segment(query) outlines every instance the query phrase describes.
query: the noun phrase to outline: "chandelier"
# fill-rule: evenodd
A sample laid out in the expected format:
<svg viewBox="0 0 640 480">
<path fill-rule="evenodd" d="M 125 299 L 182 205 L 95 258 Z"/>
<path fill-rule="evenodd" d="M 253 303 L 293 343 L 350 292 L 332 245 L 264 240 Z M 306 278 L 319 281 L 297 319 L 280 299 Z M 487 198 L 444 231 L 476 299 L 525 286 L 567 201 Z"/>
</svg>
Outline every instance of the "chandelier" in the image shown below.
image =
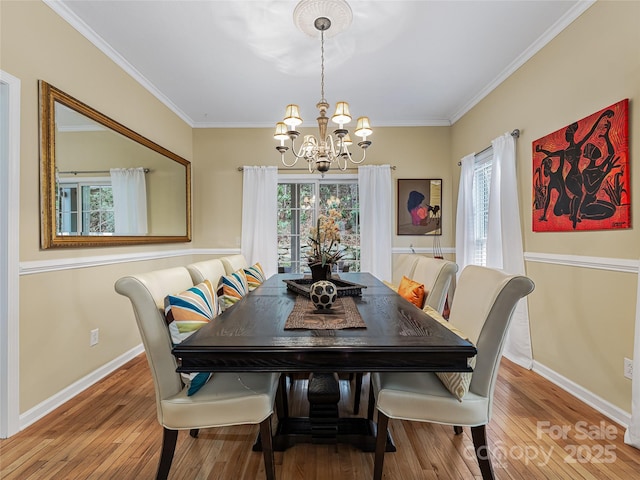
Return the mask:
<svg viewBox="0 0 640 480">
<path fill-rule="evenodd" d="M 357 144 L 362 150 L 362 158 L 355 160 L 348 148 L 353 143 L 345 126 L 351 122 L 352 118 L 349 111 L 349 104 L 344 101 L 337 102 L 335 112 L 331 119 L 338 127 L 332 134 L 327 134 L 328 121 L 327 112 L 330 106 L 324 96 L 324 36 L 332 24 L 329 16 L 335 19 L 342 30 L 351 22 L 351 9 L 344 0 L 302 0 L 296 7 L 294 14 L 295 23 L 306 33 L 312 33 L 304 23 L 305 18 L 328 8 L 335 9 L 327 16 L 322 15 L 315 17 L 313 24 L 315 29 L 320 32 L 321 46 L 321 98 L 316 106 L 319 112 L 317 119 L 320 136 L 304 135 L 302 144 L 296 149 L 296 140 L 300 134 L 295 128 L 303 122 L 300 116 L 298 104 L 287 104 L 284 120 L 277 123 L 274 138 L 281 143 L 275 148 L 280 152 L 283 165 L 287 167 L 293 167 L 299 159 L 305 159 L 310 173 L 317 171 L 324 175 L 333 165 L 344 171 L 350 162 L 357 165 L 365 160 L 366 150 L 372 143 L 366 138 L 372 134 L 369 118 L 364 116 L 357 119 L 354 134 L 363 139 Z M 287 139 L 291 139 L 291 160 L 287 162 L 286 153 L 290 148 L 284 144 Z"/>
</svg>

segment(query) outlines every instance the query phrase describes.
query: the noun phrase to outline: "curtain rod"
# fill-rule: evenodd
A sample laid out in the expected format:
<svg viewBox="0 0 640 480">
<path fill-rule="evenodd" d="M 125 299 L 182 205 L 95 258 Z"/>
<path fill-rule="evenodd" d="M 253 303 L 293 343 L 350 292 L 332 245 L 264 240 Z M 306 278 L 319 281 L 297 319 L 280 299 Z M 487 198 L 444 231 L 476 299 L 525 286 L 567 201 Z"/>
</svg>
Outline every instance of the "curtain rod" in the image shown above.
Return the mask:
<svg viewBox="0 0 640 480">
<path fill-rule="evenodd" d="M 289 171 L 307 171 L 308 173 L 308 168 L 302 168 L 282 167 L 278 167 L 278 170 Z M 244 168 L 242 166 L 238 166 L 240 167 L 237 167 L 237 171 L 242 172 Z M 345 170 L 356 170 L 359 168 L 357 167 L 350 167 Z M 390 168 L 392 170 L 396 170 L 397 167 L 395 165 L 391 165 Z M 327 171 L 329 172 L 324 172 L 327 173 L 331 173 L 331 171 Z M 378 165 L 372 165 L 375 166 L 380 166 Z"/>
<path fill-rule="evenodd" d="M 71 175 L 86 174 L 101 174 L 110 173 L 110 171 L 108 170 L 74 170 L 70 171 L 58 171 L 58 174 L 67 174 Z M 151 170 L 148 168 L 144 168 L 144 173 L 149 173 Z"/>
<path fill-rule="evenodd" d="M 518 139 L 520 135 L 520 131 L 519 129 L 515 129 L 511 132 L 511 136 L 515 138 L 516 139 Z M 476 156 L 480 155 L 488 150 L 493 147 L 490 144 L 489 146 L 485 148 L 479 152 L 474 155 Z M 460 161 L 456 164 L 459 166 L 461 166 L 461 162 Z"/>
</svg>

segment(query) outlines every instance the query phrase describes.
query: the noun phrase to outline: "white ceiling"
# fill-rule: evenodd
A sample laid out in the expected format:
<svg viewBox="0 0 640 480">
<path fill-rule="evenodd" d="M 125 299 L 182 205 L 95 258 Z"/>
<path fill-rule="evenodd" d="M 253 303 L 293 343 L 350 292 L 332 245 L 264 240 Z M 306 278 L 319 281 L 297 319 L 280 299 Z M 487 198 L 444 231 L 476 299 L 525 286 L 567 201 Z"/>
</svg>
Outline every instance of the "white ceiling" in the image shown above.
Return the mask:
<svg viewBox="0 0 640 480">
<path fill-rule="evenodd" d="M 299 103 L 306 126 L 315 125 L 316 104 L 320 97 L 320 40 L 304 34 L 293 25 L 293 11 L 298 0 L 263 0 L 259 1 L 187 0 L 44 0 L 51 7 L 193 127 L 271 127 L 282 118 L 287 103 Z M 589 7 L 594 0 L 433 1 L 429 0 L 350 0 L 354 20 L 348 30 L 325 40 L 325 97 L 332 106 L 339 100 L 349 101 L 353 117 L 368 115 L 373 126 L 451 125 Z"/>
</svg>

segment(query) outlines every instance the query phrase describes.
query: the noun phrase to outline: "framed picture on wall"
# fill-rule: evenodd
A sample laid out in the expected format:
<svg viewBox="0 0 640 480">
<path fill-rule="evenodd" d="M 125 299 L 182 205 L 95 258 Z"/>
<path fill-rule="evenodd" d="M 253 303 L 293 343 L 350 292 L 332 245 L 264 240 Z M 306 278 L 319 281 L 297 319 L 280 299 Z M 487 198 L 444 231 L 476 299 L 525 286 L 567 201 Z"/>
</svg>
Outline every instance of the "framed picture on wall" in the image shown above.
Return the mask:
<svg viewBox="0 0 640 480">
<path fill-rule="evenodd" d="M 534 141 L 532 145 L 533 183 L 533 197 L 532 228 L 534 232 L 621 229 L 631 228 L 630 209 L 631 205 L 629 157 L 628 110 L 629 100 L 625 99 Z"/>
<path fill-rule="evenodd" d="M 442 179 L 397 179 L 397 186 L 397 235 L 442 235 L 441 216 L 442 190 Z"/>
</svg>

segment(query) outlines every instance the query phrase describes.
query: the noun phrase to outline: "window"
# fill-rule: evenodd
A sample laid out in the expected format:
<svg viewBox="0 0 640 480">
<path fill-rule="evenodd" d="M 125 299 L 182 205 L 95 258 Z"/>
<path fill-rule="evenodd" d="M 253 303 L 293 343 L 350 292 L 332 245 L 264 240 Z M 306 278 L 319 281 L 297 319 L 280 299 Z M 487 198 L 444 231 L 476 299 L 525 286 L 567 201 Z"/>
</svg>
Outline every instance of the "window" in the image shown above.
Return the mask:
<svg viewBox="0 0 640 480">
<path fill-rule="evenodd" d="M 80 181 L 73 179 L 60 179 L 57 191 L 56 207 L 58 235 L 98 235 L 113 234 L 115 230 L 113 197 L 111 184 L 109 180 L 100 180 L 84 179 Z"/>
<path fill-rule="evenodd" d="M 489 198 L 493 152 L 491 147 L 476 156 L 474 163 L 473 188 L 474 222 L 474 264 L 479 265 L 486 266 L 486 247 L 489 205 Z"/>
<path fill-rule="evenodd" d="M 337 266 L 338 271 L 360 271 L 360 244 L 358 184 L 356 179 L 340 180 L 326 179 L 291 181 L 281 178 L 278 187 L 278 266 L 280 272 L 304 273 L 308 271 L 306 256 L 310 228 L 315 225 L 318 215 L 326 214 L 330 208 L 334 208 L 340 212 L 342 219 L 340 223 L 341 244 L 345 250 L 345 254 Z"/>
</svg>

